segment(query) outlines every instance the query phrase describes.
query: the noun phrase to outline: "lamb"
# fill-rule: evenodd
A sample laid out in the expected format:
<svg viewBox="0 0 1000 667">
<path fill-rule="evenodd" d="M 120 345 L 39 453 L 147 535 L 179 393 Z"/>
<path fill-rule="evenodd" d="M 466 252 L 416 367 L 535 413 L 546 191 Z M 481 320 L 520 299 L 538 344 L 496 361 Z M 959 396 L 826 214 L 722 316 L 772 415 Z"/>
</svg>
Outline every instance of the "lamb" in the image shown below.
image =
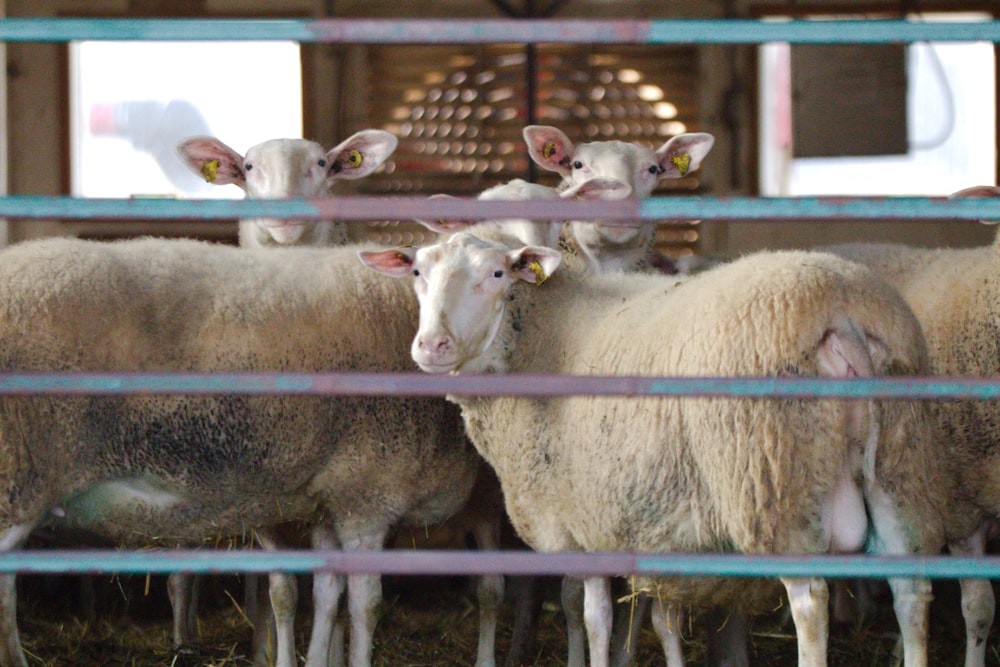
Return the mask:
<svg viewBox="0 0 1000 667">
<path fill-rule="evenodd" d="M 897 245 L 856 243 L 826 248 L 831 252 L 863 264 L 898 290 L 913 310 L 923 329 L 930 352 L 931 371 L 935 374 L 954 376 L 986 376 L 995 374 L 1000 356 L 997 351 L 995 330 L 1000 313 L 996 300 L 1000 290 L 1000 242 L 998 238 L 991 246 L 967 249 L 923 249 Z M 986 541 L 1000 514 L 1000 486 L 994 481 L 1000 468 L 1000 407 L 989 401 L 950 401 L 931 403 L 943 435 L 953 447 L 960 487 L 969 495 L 981 519 L 977 529 L 964 539 L 949 545 L 950 552 L 967 555 L 985 554 Z M 971 667 L 985 665 L 986 640 L 994 618 L 995 602 L 993 588 L 988 580 L 962 581 L 962 607 L 967 633 L 965 666 Z M 980 185 L 957 192 L 952 197 L 1000 197 L 1000 188 Z"/>
<path fill-rule="evenodd" d="M 942 545 L 951 490 L 925 405 L 916 402 L 786 400 L 763 402 L 746 399 L 575 397 L 552 399 L 508 397 L 451 397 L 462 409 L 468 435 L 500 477 L 509 516 L 521 537 L 537 550 L 738 551 L 749 553 L 801 553 L 852 552 L 864 545 L 880 553 L 936 553 Z M 661 275 L 552 275 L 562 259 L 557 251 L 458 233 L 445 242 L 419 249 L 360 253 L 365 264 L 392 276 L 413 275 L 421 317 L 410 352 L 422 370 L 431 373 L 469 372 L 713 376 L 868 376 L 885 373 L 918 374 L 926 370 L 926 352 L 918 323 L 898 294 L 857 265 L 820 253 L 761 253 L 675 284 Z M 647 578 L 636 583 L 662 599 L 694 604 L 754 607 L 776 591 L 768 582 Z M 827 588 L 823 579 L 782 578 L 799 636 L 799 665 L 823 665 L 826 660 Z M 907 665 L 925 665 L 929 581 L 891 580 Z M 606 667 L 610 614 L 605 583 L 600 577 L 585 580 L 586 621 L 593 667 Z"/>
<path fill-rule="evenodd" d="M 247 197 L 257 199 L 327 196 L 335 180 L 361 178 L 374 172 L 395 150 L 398 140 L 391 132 L 372 129 L 358 132 L 328 151 L 317 143 L 302 139 L 272 139 L 251 147 L 244 157 L 218 139 L 211 137 L 194 137 L 179 143 L 177 150 L 185 164 L 208 182 L 218 185 L 234 184 L 243 189 Z M 316 221 L 258 218 L 239 221 L 239 245 L 249 247 L 301 245 L 341 245 L 348 242 L 347 226 L 342 222 L 330 220 Z"/>
<path fill-rule="evenodd" d="M 596 177 L 615 179 L 629 186 L 633 197 L 642 199 L 649 196 L 660 180 L 683 177 L 698 169 L 714 144 L 714 137 L 707 133 L 686 133 L 673 137 L 655 151 L 639 144 L 620 141 L 598 141 L 576 145 L 557 127 L 532 125 L 524 128 L 523 133 L 531 159 L 544 168 L 558 173 L 564 179 L 558 188 L 564 189 Z M 651 221 L 632 223 L 614 222 L 574 221 L 569 223 L 563 242 L 572 256 L 579 255 L 586 270 L 602 272 L 657 270 L 669 273 L 676 272 L 667 259 L 655 250 L 656 223 Z"/>
<path fill-rule="evenodd" d="M 290 521 L 310 527 L 317 546 L 378 550 L 393 525 L 440 522 L 464 506 L 482 461 L 463 433 L 458 409 L 444 400 L 382 397 L 225 396 L 9 397 L 0 398 L 0 442 L 7 491 L 0 503 L 0 542 L 5 550 L 18 548 L 43 519 L 98 532 L 127 547 L 211 545 L 224 537 L 254 535 L 267 549 L 280 545 L 275 527 Z M 414 333 L 418 307 L 409 288 L 357 266 L 357 248 L 240 249 L 186 240 L 143 240 L 101 243 L 59 238 L 14 245 L 0 252 L 0 358 L 4 371 L 323 371 L 394 372 L 413 368 L 405 348 Z M 380 577 L 355 574 L 347 584 L 351 619 L 350 666 L 369 666 Z M 270 592 L 277 623 L 278 667 L 297 665 L 292 631 L 296 592 L 289 576 L 272 574 Z M 0 666 L 27 667 L 17 631 L 15 575 L 0 576 Z M 329 632 L 312 634 L 306 665 L 326 667 Z M 342 591 L 333 577 L 325 602 L 333 610 Z M 51 516 L 53 506 L 66 509 L 62 520 Z"/>
</svg>

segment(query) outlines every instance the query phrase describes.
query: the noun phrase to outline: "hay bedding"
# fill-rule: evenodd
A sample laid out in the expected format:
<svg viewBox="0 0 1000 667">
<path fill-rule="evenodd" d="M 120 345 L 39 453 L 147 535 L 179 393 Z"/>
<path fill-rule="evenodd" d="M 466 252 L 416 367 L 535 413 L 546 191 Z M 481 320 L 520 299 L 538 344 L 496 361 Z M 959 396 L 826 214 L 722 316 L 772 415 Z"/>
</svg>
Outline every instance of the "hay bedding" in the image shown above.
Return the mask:
<svg viewBox="0 0 1000 667">
<path fill-rule="evenodd" d="M 201 644 L 177 654 L 170 650 L 170 617 L 163 577 L 97 577 L 93 616 L 80 609 L 79 579 L 66 577 L 53 584 L 52 578 L 22 577 L 20 616 L 22 638 L 32 667 L 245 667 L 251 665 L 251 628 L 237 601 L 242 600 L 242 585 L 238 577 L 214 577 L 203 587 L 200 618 Z M 478 624 L 473 588 L 459 578 L 415 578 L 385 577 L 385 601 L 375 640 L 374 663 L 376 667 L 448 667 L 474 664 Z M 830 666 L 863 667 L 891 664 L 895 637 L 895 622 L 888 604 L 882 603 L 878 617 L 858 627 L 833 629 L 829 660 Z M 932 616 L 931 665 L 946 667 L 963 665 L 964 631 L 955 582 L 936 582 Z M 793 630 L 780 609 L 773 616 L 754 621 L 751 642 L 751 664 L 766 667 L 795 666 L 796 650 Z M 547 589 L 532 666 L 541 667 L 565 667 L 565 627 L 558 601 L 558 583 L 553 579 Z M 641 667 L 663 666 L 663 658 L 655 635 L 647 622 L 640 634 L 637 665 Z M 703 664 L 703 631 L 696 619 L 685 628 L 685 649 L 689 666 Z M 506 655 L 513 620 L 510 605 L 505 605 L 498 638 L 500 660 Z M 299 617 L 298 648 L 303 654 L 308 641 L 309 613 L 304 606 Z M 986 664 L 1000 666 L 1000 640 L 993 631 Z"/>
</svg>

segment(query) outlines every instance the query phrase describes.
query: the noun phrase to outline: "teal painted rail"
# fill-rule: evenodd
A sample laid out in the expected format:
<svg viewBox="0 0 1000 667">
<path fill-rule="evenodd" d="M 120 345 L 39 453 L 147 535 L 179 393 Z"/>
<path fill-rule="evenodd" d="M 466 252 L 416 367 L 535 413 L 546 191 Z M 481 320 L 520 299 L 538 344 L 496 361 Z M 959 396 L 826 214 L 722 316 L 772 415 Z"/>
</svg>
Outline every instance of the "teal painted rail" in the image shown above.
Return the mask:
<svg viewBox="0 0 1000 667">
<path fill-rule="evenodd" d="M 82 198 L 17 195 L 0 198 L 0 218 L 51 218 L 67 220 L 107 220 L 137 218 L 169 220 L 275 217 L 306 219 L 373 220 L 455 219 L 483 220 L 516 217 L 552 220 L 591 219 L 618 220 L 680 220 L 703 219 L 793 221 L 867 219 L 907 221 L 928 220 L 965 220 L 1000 219 L 1000 198 L 966 199 L 949 199 L 942 197 L 841 197 L 802 198 L 710 197 L 685 196 L 616 201 L 478 201 L 469 198 L 431 199 L 426 197 L 354 196 L 318 199 L 257 200 L 184 200 L 149 198 L 127 199 L 86 199 Z"/>
<path fill-rule="evenodd" d="M 626 575 L 630 574 L 733 577 L 820 576 L 832 578 L 859 577 L 1000 578 L 1000 557 L 906 556 L 874 556 L 699 554 L 588 553 L 568 552 L 397 550 L 366 552 L 295 550 L 267 551 L 243 549 L 213 550 L 106 551 L 102 550 L 36 550 L 0 553 L 0 572 L 37 573 L 164 573 L 178 571 L 201 573 L 282 571 L 304 573 L 323 571 L 414 575 L 483 574 L 545 575 Z"/>
<path fill-rule="evenodd" d="M 63 42 L 75 40 L 152 40 L 156 41 L 253 40 L 288 40 L 302 42 L 393 44 L 398 43 L 559 43 L 706 44 L 761 43 L 779 41 L 798 43 L 875 43 L 929 41 L 1000 41 L 1000 21 L 969 22 L 926 22 L 898 20 L 769 21 L 724 19 L 605 20 L 541 19 L 272 19 L 253 20 L 216 19 L 36 18 L 0 18 L 0 40 L 15 42 Z"/>
<path fill-rule="evenodd" d="M 750 378 L 599 376 L 572 376 L 527 374 L 434 376 L 420 373 L 238 373 L 0 373 L 0 395 L 116 395 L 139 394 L 153 395 L 280 394 L 437 396 L 450 395 L 533 396 L 587 395 L 667 397 L 671 396 L 761 398 L 878 398 L 883 399 L 1000 400 L 1000 378 L 934 377 L 894 377 L 842 379 L 789 377 L 785 378 L 764 377 Z"/>
</svg>

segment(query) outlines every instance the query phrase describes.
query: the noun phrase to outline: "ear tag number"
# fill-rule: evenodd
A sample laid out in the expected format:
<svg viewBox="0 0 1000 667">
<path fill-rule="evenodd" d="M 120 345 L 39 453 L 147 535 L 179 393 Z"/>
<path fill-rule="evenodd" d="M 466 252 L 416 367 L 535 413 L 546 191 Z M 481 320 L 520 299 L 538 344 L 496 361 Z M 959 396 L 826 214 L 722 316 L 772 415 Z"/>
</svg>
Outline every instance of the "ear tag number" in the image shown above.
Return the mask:
<svg viewBox="0 0 1000 667">
<path fill-rule="evenodd" d="M 201 173 L 207 183 L 213 183 L 217 180 L 217 175 L 220 164 L 219 160 L 212 160 L 204 163 L 201 168 Z"/>
<path fill-rule="evenodd" d="M 537 261 L 532 261 L 528 264 L 528 268 L 534 273 L 536 280 L 536 285 L 541 286 L 548 278 L 541 264 Z"/>
<path fill-rule="evenodd" d="M 670 157 L 671 161 L 677 169 L 680 176 L 685 176 L 689 171 L 691 160 L 691 156 L 688 154 L 681 154 Z"/>
</svg>

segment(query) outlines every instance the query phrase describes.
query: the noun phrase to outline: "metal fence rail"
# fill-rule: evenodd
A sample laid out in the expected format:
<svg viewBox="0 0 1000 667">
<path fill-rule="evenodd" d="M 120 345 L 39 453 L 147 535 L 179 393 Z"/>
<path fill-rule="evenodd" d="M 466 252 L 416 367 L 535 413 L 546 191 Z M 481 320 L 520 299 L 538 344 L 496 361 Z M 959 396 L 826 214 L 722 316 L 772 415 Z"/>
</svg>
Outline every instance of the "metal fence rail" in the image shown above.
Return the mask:
<svg viewBox="0 0 1000 667">
<path fill-rule="evenodd" d="M 1000 220 L 1000 198 L 950 199 L 943 197 L 709 197 L 687 196 L 654 197 L 642 200 L 596 201 L 516 201 L 510 200 L 480 201 L 469 198 L 430 199 L 426 197 L 366 196 L 270 200 L 251 199 L 229 200 L 188 200 L 152 198 L 116 199 L 16 195 L 0 198 L 0 218 L 55 218 L 69 220 L 107 220 L 137 218 L 164 220 L 201 220 L 267 217 L 308 219 L 372 220 L 458 219 L 477 220 L 524 218 L 539 220 L 601 219 L 606 220 L 772 220 L 776 221 L 831 220 Z"/>
<path fill-rule="evenodd" d="M 1000 41 L 1000 21 L 966 22 L 875 21 L 639 20 L 421 20 L 296 19 L 251 20 L 0 18 L 0 42 L 130 41 L 287 40 L 310 43 L 390 44 L 399 43 L 599 43 L 654 44 L 871 43 L 931 41 Z M 1000 578 L 999 558 L 917 557 L 752 556 L 732 554 L 644 554 L 416 551 L 400 550 L 381 552 L 219 550 L 140 551 L 40 550 L 0 553 L 0 572 L 301 572 L 324 570 L 408 574 L 667 574 L 671 575 L 880 577 L 895 576 Z M 942 198 L 816 198 L 788 199 L 672 197 L 620 202 L 485 202 L 397 197 L 365 197 L 266 201 L 133 199 L 120 200 L 12 196 L 0 198 L 0 217 L 80 219 L 225 219 L 251 217 L 360 220 L 452 217 L 475 220 L 505 217 L 560 220 L 594 218 L 621 220 L 719 219 L 814 220 L 856 219 L 933 220 L 1000 219 L 1000 200 L 949 200 Z M 0 395 L 80 394 L 328 394 L 439 395 L 448 394 L 681 396 L 779 398 L 880 398 L 997 400 L 1000 396 L 1000 378 L 911 378 L 833 379 L 462 376 L 441 378 L 418 374 L 276 374 L 0 373 Z"/>
<path fill-rule="evenodd" d="M 276 550 L 222 549 L 212 550 L 120 551 L 86 550 L 73 551 L 39 550 L 0 553 L 0 573 L 65 573 L 76 572 L 138 574 L 150 572 L 163 573 L 179 571 L 200 573 L 245 572 L 253 573 L 330 571 L 349 574 L 376 573 L 407 575 L 472 575 L 495 574 L 528 575 L 622 575 L 717 576 L 734 577 L 821 576 L 835 578 L 854 577 L 1000 578 L 1000 558 L 872 556 L 700 554 L 672 554 L 499 551 L 393 550 L 386 551 Z"/>
<path fill-rule="evenodd" d="M 948 377 L 886 377 L 845 379 L 789 377 L 652 377 L 630 376 L 573 376 L 529 374 L 467 374 L 448 376 L 407 373 L 109 373 L 0 373 L 0 396 L 59 395 L 204 395 L 227 394 L 260 395 L 274 394 L 431 396 L 508 396 L 547 397 L 568 395 L 591 396 L 738 398 L 825 399 L 861 399 L 1000 400 L 1000 376 L 989 378 Z"/>
<path fill-rule="evenodd" d="M 550 19 L 214 19 L 38 18 L 0 18 L 0 40 L 15 42 L 63 42 L 77 40 L 160 41 L 253 40 L 370 44 L 424 43 L 566 43 L 691 44 L 756 44 L 770 42 L 813 43 L 875 43 L 929 41 L 1000 41 L 1000 21 L 966 22 L 928 22 L 901 20 L 766 21 L 731 19 L 596 20 Z"/>
</svg>

